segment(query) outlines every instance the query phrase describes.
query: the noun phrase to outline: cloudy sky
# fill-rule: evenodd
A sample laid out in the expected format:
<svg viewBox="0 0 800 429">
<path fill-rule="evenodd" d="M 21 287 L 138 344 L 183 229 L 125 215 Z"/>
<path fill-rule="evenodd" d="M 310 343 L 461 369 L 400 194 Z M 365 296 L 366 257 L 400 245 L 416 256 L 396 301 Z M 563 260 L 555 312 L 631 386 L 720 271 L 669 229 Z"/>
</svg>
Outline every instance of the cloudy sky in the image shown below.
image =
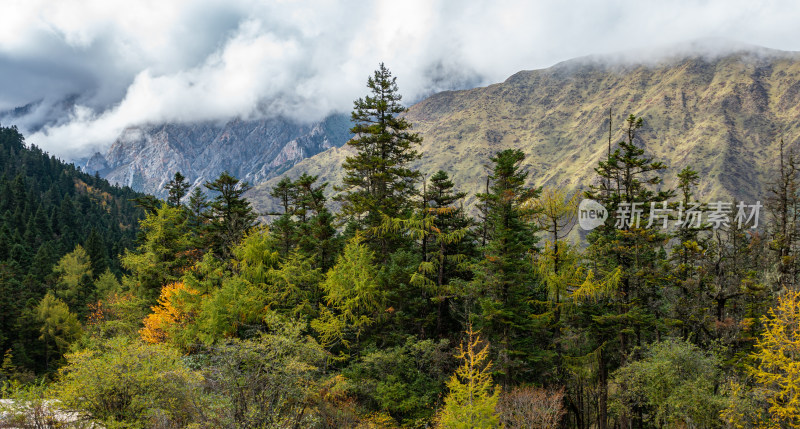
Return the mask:
<svg viewBox="0 0 800 429">
<path fill-rule="evenodd" d="M 382 60 L 394 72 L 407 103 L 438 90 L 472 87 L 500 81 L 519 70 L 542 68 L 573 57 L 611 52 L 656 50 L 702 38 L 718 38 L 784 50 L 800 50 L 800 4 L 795 1 L 720 0 L 716 1 L 533 1 L 529 0 L 455 1 L 366 1 L 134 0 L 0 0 L 0 112 L 37 101 L 31 109 L 2 119 L 4 125 L 15 123 L 28 134 L 27 140 L 69 160 L 108 146 L 126 126 L 167 121 L 189 121 L 279 115 L 303 121 L 315 120 L 335 111 L 349 111 L 355 98 L 364 95 L 366 78 Z"/>
</svg>

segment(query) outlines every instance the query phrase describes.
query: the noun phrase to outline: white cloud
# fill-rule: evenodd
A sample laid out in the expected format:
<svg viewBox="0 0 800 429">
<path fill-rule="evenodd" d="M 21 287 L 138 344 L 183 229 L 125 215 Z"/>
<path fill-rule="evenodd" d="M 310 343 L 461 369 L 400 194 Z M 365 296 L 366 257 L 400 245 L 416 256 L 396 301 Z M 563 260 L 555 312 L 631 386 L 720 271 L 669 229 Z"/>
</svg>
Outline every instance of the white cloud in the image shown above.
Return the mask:
<svg viewBox="0 0 800 429">
<path fill-rule="evenodd" d="M 276 114 L 311 121 L 333 111 L 350 111 L 352 100 L 365 94 L 364 81 L 381 60 L 395 73 L 406 102 L 438 90 L 497 82 L 522 69 L 541 68 L 576 56 L 636 49 L 642 51 L 698 38 L 721 37 L 783 50 L 800 50 L 800 5 L 789 1 L 758 2 L 734 0 L 656 2 L 590 1 L 559 2 L 512 0 L 467 2 L 457 1 L 292 1 L 222 0 L 196 1 L 22 0 L 0 1 L 0 98 L 0 110 L 43 99 L 32 115 L 17 119 L 23 128 L 40 129 L 27 140 L 68 159 L 111 143 L 126 126 L 150 122 L 218 119 Z M 58 103 L 69 95 L 76 95 L 71 104 Z"/>
</svg>

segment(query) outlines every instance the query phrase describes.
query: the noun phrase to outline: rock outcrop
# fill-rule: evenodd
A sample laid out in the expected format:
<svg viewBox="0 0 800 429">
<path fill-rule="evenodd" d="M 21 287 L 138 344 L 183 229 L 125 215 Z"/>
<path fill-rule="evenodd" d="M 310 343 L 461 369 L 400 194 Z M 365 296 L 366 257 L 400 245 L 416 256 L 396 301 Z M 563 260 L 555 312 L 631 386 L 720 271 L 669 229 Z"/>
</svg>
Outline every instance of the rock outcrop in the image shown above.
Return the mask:
<svg viewBox="0 0 800 429">
<path fill-rule="evenodd" d="M 349 138 L 350 119 L 343 115 L 333 115 L 320 122 L 309 124 L 300 124 L 283 119 L 233 120 L 225 123 L 207 122 L 188 124 L 166 124 L 131 127 L 122 133 L 105 154 L 96 153 L 86 163 L 83 169 L 90 173 L 96 172 L 113 183 L 130 186 L 136 190 L 164 196 L 163 187 L 177 171 L 181 172 L 194 187 L 212 179 L 224 171 L 253 184 L 262 182 L 283 172 L 301 160 L 331 148 L 343 145 Z"/>
</svg>

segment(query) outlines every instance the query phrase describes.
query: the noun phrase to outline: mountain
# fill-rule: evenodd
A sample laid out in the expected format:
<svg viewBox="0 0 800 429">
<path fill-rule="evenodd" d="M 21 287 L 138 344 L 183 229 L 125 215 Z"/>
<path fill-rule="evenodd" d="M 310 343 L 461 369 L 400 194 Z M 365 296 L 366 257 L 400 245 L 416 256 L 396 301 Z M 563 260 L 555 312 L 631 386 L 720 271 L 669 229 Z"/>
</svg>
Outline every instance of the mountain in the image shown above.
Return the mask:
<svg viewBox="0 0 800 429">
<path fill-rule="evenodd" d="M 332 115 L 320 122 L 309 124 L 300 124 L 285 119 L 233 120 L 224 123 L 216 122 L 205 122 L 185 124 L 165 124 L 130 127 L 114 142 L 105 154 L 96 153 L 85 162 L 84 170 L 90 173 L 97 173 L 111 182 L 132 187 L 137 190 L 164 197 L 163 185 L 179 170 L 193 185 L 200 185 L 205 181 L 215 179 L 221 172 L 226 171 L 251 183 L 258 183 L 282 173 L 297 162 L 327 149 L 340 146 L 349 139 L 349 118 L 344 115 Z"/>
<path fill-rule="evenodd" d="M 0 111 L 0 124 L 13 124 L 27 133 L 34 133 L 40 130 L 46 126 L 53 126 L 67 122 L 70 113 L 81 98 L 78 94 L 72 94 L 62 98 L 50 99 L 41 99 L 7 110 Z"/>
<path fill-rule="evenodd" d="M 420 149 L 424 157 L 413 166 L 428 176 L 442 168 L 453 176 L 458 187 L 472 194 L 483 190 L 490 156 L 505 148 L 519 148 L 528 155 L 524 163 L 532 184 L 580 189 L 587 187 L 595 176 L 593 169 L 607 153 L 610 109 L 614 143 L 623 138 L 624 119 L 631 113 L 643 117 L 645 126 L 636 141 L 645 147 L 648 154 L 670 166 L 664 175 L 667 185 L 675 184 L 675 175 L 688 164 L 700 173 L 699 193 L 702 199 L 732 197 L 750 202 L 764 199 L 778 161 L 779 139 L 783 138 L 788 148 L 800 149 L 800 54 L 753 47 L 738 47 L 723 54 L 677 54 L 658 60 L 635 60 L 628 56 L 594 56 L 567 61 L 546 69 L 518 72 L 501 83 L 475 89 L 438 93 L 410 107 L 406 116 L 424 140 Z M 341 164 L 351 152 L 350 147 L 333 148 L 300 162 L 284 173 L 292 178 L 306 171 L 334 184 L 341 184 Z M 268 194 L 277 177 L 257 186 L 249 195 L 258 209 L 267 210 L 274 206 Z"/>
</svg>

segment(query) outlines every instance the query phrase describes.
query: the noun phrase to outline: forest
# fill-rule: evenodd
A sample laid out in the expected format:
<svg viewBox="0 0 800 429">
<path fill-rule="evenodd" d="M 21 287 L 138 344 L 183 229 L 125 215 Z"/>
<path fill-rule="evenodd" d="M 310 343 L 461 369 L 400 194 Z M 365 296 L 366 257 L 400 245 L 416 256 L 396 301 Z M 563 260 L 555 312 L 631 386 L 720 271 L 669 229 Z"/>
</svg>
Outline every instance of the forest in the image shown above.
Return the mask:
<svg viewBox="0 0 800 429">
<path fill-rule="evenodd" d="M 486 181 L 474 207 L 464 206 L 465 197 L 444 170 L 426 178 L 408 166 L 419 158 L 420 138 L 406 120 L 395 76 L 382 64 L 367 81 L 368 94 L 354 102 L 350 146 L 355 152 L 344 163 L 342 183 L 321 183 L 311 175 L 283 179 L 271 190 L 280 212 L 256 214 L 245 196 L 251 185 L 226 173 L 193 189 L 179 171 L 165 187 L 169 196 L 163 201 L 82 173 L 26 143 L 14 127 L 0 129 L 0 213 L 0 337 L 1 427 L 208 428 L 702 428 L 800 428 L 800 175 L 797 157 L 783 149 L 758 228 L 743 227 L 732 220 L 721 224 L 677 222 L 668 230 L 651 223 L 616 225 L 613 213 L 627 203 L 640 203 L 646 220 L 654 203 L 686 208 L 698 200 L 697 189 L 703 178 L 689 166 L 676 173 L 650 155 L 638 133 L 647 120 L 630 114 L 621 122 L 623 136 L 595 166 L 596 178 L 586 192 L 529 186 L 533 178 L 519 167 L 526 153 L 515 149 L 499 150 L 487 160 Z M 577 235 L 578 202 L 591 197 L 613 215 L 586 235 Z M 675 173 L 678 187 L 668 190 L 661 179 Z"/>
</svg>

